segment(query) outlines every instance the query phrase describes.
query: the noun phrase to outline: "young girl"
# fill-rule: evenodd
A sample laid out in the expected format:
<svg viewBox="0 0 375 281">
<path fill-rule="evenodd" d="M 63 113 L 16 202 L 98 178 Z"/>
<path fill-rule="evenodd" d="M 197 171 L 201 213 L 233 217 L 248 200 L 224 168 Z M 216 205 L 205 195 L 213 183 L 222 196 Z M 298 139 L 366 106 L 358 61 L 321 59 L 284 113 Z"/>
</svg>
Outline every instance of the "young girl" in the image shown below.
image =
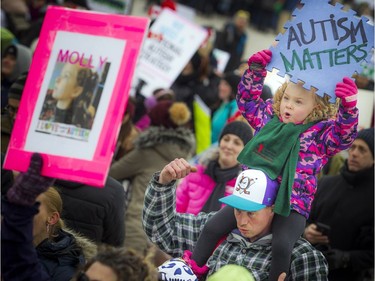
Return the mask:
<svg viewBox="0 0 375 281">
<path fill-rule="evenodd" d="M 65 63 L 61 71 L 60 75 L 56 78 L 54 88 L 51 96 L 47 94 L 40 119 L 55 122 L 74 125 L 81 128 L 91 129 L 93 118 L 95 114 L 95 110 L 92 105 L 93 93 L 98 81 L 98 77 L 97 73 L 93 73 L 91 69 L 83 67 L 78 64 Z"/>
<path fill-rule="evenodd" d="M 272 257 L 269 280 L 277 280 L 281 273 L 289 271 L 292 247 L 303 232 L 306 219 L 309 215 L 311 204 L 316 190 L 317 180 L 316 176 L 331 157 L 337 153 L 350 147 L 357 134 L 358 112 L 356 105 L 357 88 L 352 80 L 346 77 L 342 82 L 336 85 L 335 95 L 342 100 L 337 112 L 336 105 L 328 103 L 328 96 L 322 98 L 315 94 L 315 88 L 309 91 L 303 88 L 301 83 L 296 84 L 291 82 L 283 84 L 274 96 L 274 100 L 263 101 L 260 97 L 266 73 L 265 67 L 271 59 L 272 53 L 268 50 L 264 50 L 253 55 L 249 60 L 249 68 L 244 74 L 238 88 L 237 101 L 239 109 L 250 124 L 255 130 L 255 136 L 246 146 L 237 159 L 247 167 L 262 169 L 273 179 L 277 178 L 280 183 L 279 191 L 274 208 L 275 216 L 273 222 Z M 192 268 L 200 274 L 204 273 L 206 268 L 205 264 L 219 240 L 237 226 L 233 214 L 233 209 L 227 206 L 217 213 L 205 227 L 191 257 L 193 261 Z"/>
</svg>

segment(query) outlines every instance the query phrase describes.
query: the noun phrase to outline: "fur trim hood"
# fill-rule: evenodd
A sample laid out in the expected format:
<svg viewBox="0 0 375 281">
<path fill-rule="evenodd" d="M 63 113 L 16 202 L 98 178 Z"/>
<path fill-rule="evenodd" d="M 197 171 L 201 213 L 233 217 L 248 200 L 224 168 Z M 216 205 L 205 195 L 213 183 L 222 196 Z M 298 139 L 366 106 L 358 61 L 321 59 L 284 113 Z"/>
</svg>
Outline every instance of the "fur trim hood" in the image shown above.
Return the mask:
<svg viewBox="0 0 375 281">
<path fill-rule="evenodd" d="M 75 237 L 77 245 L 81 247 L 86 261 L 87 261 L 94 257 L 97 253 L 97 247 L 96 243 L 83 235 L 81 233 L 77 232 L 70 228 L 64 227 L 63 230 L 69 233 Z"/>
<path fill-rule="evenodd" d="M 195 138 L 193 132 L 189 129 L 183 127 L 175 128 L 176 129 L 152 126 L 145 131 L 141 133 L 135 142 L 135 148 L 145 148 L 154 147 L 159 144 L 163 144 L 168 143 L 177 144 L 181 150 L 188 152 L 189 155 L 193 155 L 195 150 Z"/>
</svg>

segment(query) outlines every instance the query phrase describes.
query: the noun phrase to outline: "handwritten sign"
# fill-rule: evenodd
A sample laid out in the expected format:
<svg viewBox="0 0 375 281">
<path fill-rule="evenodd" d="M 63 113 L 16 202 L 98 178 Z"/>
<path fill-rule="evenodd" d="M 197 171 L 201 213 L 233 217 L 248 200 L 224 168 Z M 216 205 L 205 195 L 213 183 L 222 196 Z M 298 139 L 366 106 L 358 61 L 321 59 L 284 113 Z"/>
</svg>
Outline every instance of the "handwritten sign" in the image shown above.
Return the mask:
<svg viewBox="0 0 375 281">
<path fill-rule="evenodd" d="M 107 13 L 124 14 L 130 14 L 133 4 L 133 0 L 113 0 L 109 1 L 95 0 L 87 0 L 87 5 L 90 9 L 91 10 L 103 12 Z"/>
<path fill-rule="evenodd" d="M 3 168 L 26 172 L 32 152 L 40 152 L 44 158 L 43 175 L 98 186 L 104 185 L 112 158 L 123 114 L 125 108 L 137 58 L 149 23 L 149 19 L 87 11 L 82 11 L 50 6 L 47 11 L 25 86 Z"/>
<path fill-rule="evenodd" d="M 151 27 L 147 38 L 144 43 L 136 70 L 133 86 L 136 88 L 140 81 L 143 85 L 141 93 L 146 96 L 150 96 L 155 89 L 160 88 L 169 88 L 193 55 L 207 36 L 207 31 L 203 28 L 191 22 L 169 9 L 163 9 Z"/>
<path fill-rule="evenodd" d="M 291 80 L 297 84 L 298 80 L 305 82 L 304 86 L 307 90 L 312 86 L 318 89 L 317 94 L 321 96 L 329 95 L 332 103 L 335 99 L 334 88 L 345 76 L 351 77 L 356 72 L 361 73 L 361 63 L 365 60 L 369 61 L 371 57 L 371 51 L 374 46 L 374 26 L 364 17 L 356 17 L 354 10 L 344 11 L 342 5 L 337 2 L 335 6 L 328 4 L 329 0 L 315 0 L 313 1 L 300 1 L 305 5 L 300 9 L 296 9 L 293 13 L 294 18 L 285 25 L 286 33 L 278 35 L 276 39 L 278 42 L 277 46 L 271 48 L 273 55 L 271 62 L 267 67 L 267 71 L 278 70 L 277 74 L 283 77 L 288 74 Z"/>
</svg>

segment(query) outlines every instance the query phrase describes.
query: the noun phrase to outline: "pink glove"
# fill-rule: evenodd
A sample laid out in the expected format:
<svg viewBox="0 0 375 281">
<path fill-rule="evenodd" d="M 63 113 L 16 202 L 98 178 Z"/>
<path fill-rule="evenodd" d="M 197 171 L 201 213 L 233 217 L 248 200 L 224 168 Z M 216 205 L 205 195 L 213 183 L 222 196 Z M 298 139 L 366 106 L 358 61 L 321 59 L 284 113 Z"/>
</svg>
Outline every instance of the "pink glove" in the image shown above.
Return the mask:
<svg viewBox="0 0 375 281">
<path fill-rule="evenodd" d="M 206 275 L 209 270 L 209 268 L 205 265 L 201 266 L 201 267 L 197 265 L 197 264 L 192 258 L 191 260 L 192 252 L 188 250 L 185 250 L 182 258 L 192 270 L 199 280 L 205 275 Z"/>
<path fill-rule="evenodd" d="M 255 70 L 259 70 L 264 69 L 266 65 L 270 62 L 272 57 L 272 53 L 270 50 L 266 49 L 256 53 L 249 58 L 248 63 L 250 69 Z"/>
<path fill-rule="evenodd" d="M 336 97 L 340 98 L 341 100 L 342 105 L 346 108 L 348 108 L 355 107 L 357 103 L 357 96 L 358 90 L 356 85 L 354 81 L 348 77 L 344 77 L 343 82 L 341 82 L 337 83 L 336 87 L 335 92 Z"/>
</svg>

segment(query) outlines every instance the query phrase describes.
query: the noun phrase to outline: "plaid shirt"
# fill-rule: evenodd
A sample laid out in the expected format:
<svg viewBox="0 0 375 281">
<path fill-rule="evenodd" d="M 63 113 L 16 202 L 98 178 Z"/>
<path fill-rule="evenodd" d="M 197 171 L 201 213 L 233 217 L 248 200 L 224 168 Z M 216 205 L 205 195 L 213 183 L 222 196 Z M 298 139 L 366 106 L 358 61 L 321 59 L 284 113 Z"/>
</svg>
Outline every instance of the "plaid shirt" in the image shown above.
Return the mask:
<svg viewBox="0 0 375 281">
<path fill-rule="evenodd" d="M 199 236 L 207 220 L 215 214 L 200 213 L 196 216 L 191 214 L 180 214 L 175 211 L 175 191 L 176 181 L 166 185 L 162 185 L 158 183 L 158 173 L 156 173 L 151 180 L 145 194 L 145 204 L 143 212 L 143 225 L 146 233 L 153 243 L 157 244 L 161 249 L 174 257 L 182 257 L 184 250 L 188 250 L 192 251 Z M 248 268 L 252 273 L 256 280 L 268 280 L 268 274 L 270 267 L 272 234 L 266 236 L 253 243 L 250 242 L 245 238 L 235 229 L 216 249 L 208 261 L 207 264 L 210 269 L 208 276 L 212 274 L 222 267 L 227 264 L 236 264 Z M 287 280 L 300 281 L 315 280 L 313 281 L 328 280 L 328 267 L 326 261 L 322 253 L 316 250 L 305 239 L 301 238 L 296 242 L 291 259 L 290 278 Z"/>
</svg>

